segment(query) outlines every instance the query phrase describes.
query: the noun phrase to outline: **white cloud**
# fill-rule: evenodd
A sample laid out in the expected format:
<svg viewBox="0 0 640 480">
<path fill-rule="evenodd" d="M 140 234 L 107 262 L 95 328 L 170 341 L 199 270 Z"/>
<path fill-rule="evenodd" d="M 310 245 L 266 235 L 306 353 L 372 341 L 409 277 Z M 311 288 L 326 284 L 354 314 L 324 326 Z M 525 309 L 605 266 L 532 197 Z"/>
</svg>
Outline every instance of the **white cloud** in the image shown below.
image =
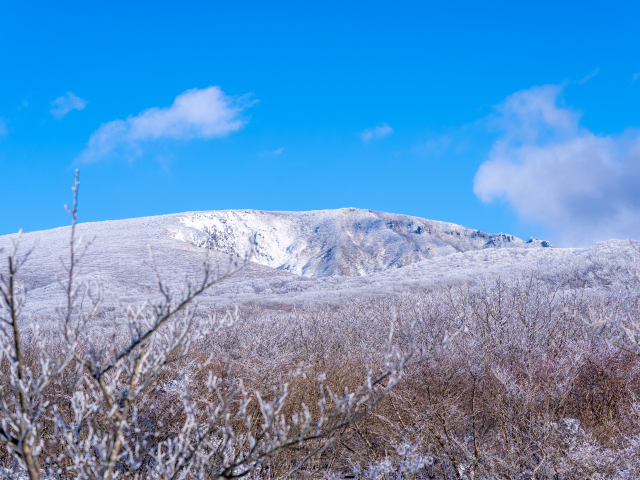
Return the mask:
<svg viewBox="0 0 640 480">
<path fill-rule="evenodd" d="M 629 129 L 622 134 L 614 136 L 597 135 L 579 125 L 581 115 L 557 104 L 562 91 L 562 86 L 548 85 L 518 92 L 507 98 L 497 109 L 495 120 L 503 133 L 494 144 L 487 160 L 479 167 L 474 180 L 474 191 L 485 203 L 499 198 L 509 203 L 523 219 L 541 222 L 558 235 L 557 242 L 566 245 L 584 245 L 615 237 L 621 238 L 640 237 L 640 131 Z"/>
<path fill-rule="evenodd" d="M 369 128 L 364 130 L 361 134 L 362 140 L 366 143 L 372 140 L 377 139 L 381 139 L 392 134 L 394 130 L 386 122 L 373 128 Z"/>
<path fill-rule="evenodd" d="M 183 140 L 199 138 L 204 139 L 223 136 L 239 130 L 249 120 L 240 116 L 241 112 L 253 103 L 247 95 L 237 98 L 226 96 L 219 87 L 214 86 L 203 89 L 190 89 L 177 96 L 171 106 L 161 108 L 155 107 L 144 110 L 137 115 L 131 116 L 124 120 L 120 119 L 103 124 L 91 135 L 87 146 L 80 156 L 83 161 L 97 161 L 112 153 L 121 153 L 130 157 L 140 156 L 143 152 L 142 142 L 163 139 L 172 139 Z"/>
<path fill-rule="evenodd" d="M 640 72 L 636 72 L 632 77 L 632 82 L 631 82 L 632 84 L 636 82 L 635 81 L 639 78 L 640 78 Z"/>
<path fill-rule="evenodd" d="M 430 134 L 428 139 L 419 143 L 414 149 L 415 152 L 421 155 L 432 157 L 437 157 L 442 155 L 448 151 L 454 144 L 454 142 L 458 140 L 455 135 L 451 134 L 440 135 L 440 136 Z"/>
<path fill-rule="evenodd" d="M 88 102 L 82 99 L 71 92 L 67 92 L 66 94 L 58 98 L 52 102 L 50 113 L 58 120 L 64 117 L 68 113 L 73 110 L 83 110 L 86 106 Z M 29 105 L 26 103 L 25 107 Z"/>
<path fill-rule="evenodd" d="M 273 151 L 265 151 L 258 153 L 258 157 L 264 157 L 277 156 L 281 154 L 282 154 L 285 149 L 284 146 Z"/>
<path fill-rule="evenodd" d="M 581 84 L 583 84 L 590 80 L 592 78 L 596 76 L 599 72 L 599 67 L 597 67 L 576 83 Z"/>
</svg>

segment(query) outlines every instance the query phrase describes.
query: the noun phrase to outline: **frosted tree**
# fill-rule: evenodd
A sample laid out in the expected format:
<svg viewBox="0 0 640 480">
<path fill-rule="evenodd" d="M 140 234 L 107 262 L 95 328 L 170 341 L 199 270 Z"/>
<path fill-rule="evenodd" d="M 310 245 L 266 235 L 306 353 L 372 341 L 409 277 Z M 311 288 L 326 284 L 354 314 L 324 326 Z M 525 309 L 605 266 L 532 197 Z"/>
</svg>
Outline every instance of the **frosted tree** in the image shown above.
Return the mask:
<svg viewBox="0 0 640 480">
<path fill-rule="evenodd" d="M 216 373 L 212 367 L 220 359 L 198 356 L 208 340 L 235 327 L 239 319 L 237 310 L 219 314 L 204 315 L 198 311 L 196 300 L 212 286 L 239 271 L 250 258 L 232 259 L 222 271 L 205 260 L 200 278 L 188 281 L 181 292 L 176 292 L 162 279 L 153 259 L 159 295 L 138 306 L 123 307 L 117 314 L 119 325 L 109 338 L 96 340 L 87 335 L 87 327 L 100 312 L 103 296 L 101 284 L 80 281 L 77 268 L 91 242 L 76 238 L 79 178 L 76 170 L 72 207 L 66 207 L 72 218 L 68 259 L 63 261 L 65 276 L 58 281 L 65 294 L 65 304 L 56 310 L 61 336 L 41 335 L 37 318 L 24 318 L 27 291 L 20 287 L 20 271 L 32 250 L 21 253 L 20 235 L 16 236 L 7 257 L 8 267 L 0 276 L 1 309 L 0 314 L 0 437 L 10 458 L 0 473 L 4 478 L 58 478 L 111 479 L 124 477 L 162 479 L 195 478 L 236 478 L 268 471 L 272 457 L 286 455 L 290 469 L 268 474 L 290 476 L 337 441 L 333 434 L 369 414 L 398 382 L 415 353 L 409 341 L 405 350 L 400 352 L 390 334 L 381 369 L 375 374 L 370 370 L 358 387 L 335 392 L 318 376 L 318 405 L 292 404 L 289 399 L 290 383 L 282 380 L 266 391 L 246 389 L 244 380 L 229 370 Z M 307 378 L 303 368 L 298 368 L 290 378 Z M 199 378 L 198 382 L 184 380 L 190 376 Z"/>
</svg>

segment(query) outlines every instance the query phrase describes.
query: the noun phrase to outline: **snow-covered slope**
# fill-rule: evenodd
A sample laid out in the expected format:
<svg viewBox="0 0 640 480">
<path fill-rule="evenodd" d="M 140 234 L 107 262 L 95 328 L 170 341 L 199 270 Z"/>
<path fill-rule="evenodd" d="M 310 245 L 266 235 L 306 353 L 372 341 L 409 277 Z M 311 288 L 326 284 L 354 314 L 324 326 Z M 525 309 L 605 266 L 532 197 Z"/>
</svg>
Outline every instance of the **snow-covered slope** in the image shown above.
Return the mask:
<svg viewBox="0 0 640 480">
<path fill-rule="evenodd" d="M 363 276 L 393 268 L 398 268 L 431 258 L 474 250 L 511 247 L 529 248 L 552 247 L 549 242 L 532 239 L 527 242 L 508 234 L 490 234 L 453 224 L 403 215 L 351 208 L 302 212 L 273 212 L 250 210 L 229 210 L 184 214 L 178 218 L 183 227 L 169 230 L 173 238 L 198 246 L 237 255 L 246 251 L 251 244 L 254 250 L 254 262 L 299 275 L 316 278 L 334 275 Z"/>
<path fill-rule="evenodd" d="M 176 289 L 184 285 L 185 278 L 201 274 L 203 261 L 207 255 L 212 262 L 224 264 L 229 256 L 241 253 L 251 246 L 256 252 L 255 261 L 233 277 L 212 288 L 202 300 L 204 304 L 238 304 L 287 305 L 311 302 L 340 302 L 355 295 L 382 295 L 416 289 L 426 289 L 499 276 L 510 278 L 534 272 L 544 277 L 563 280 L 591 288 L 618 289 L 635 280 L 629 269 L 635 254 L 628 241 L 612 240 L 585 249 L 545 248 L 548 243 L 536 240 L 527 242 L 505 234 L 491 235 L 452 224 L 366 210 L 343 209 L 311 212 L 290 212 L 230 211 L 198 212 L 78 225 L 78 236 L 94 240 L 81 264 L 80 272 L 87 280 L 100 277 L 106 293 L 105 312 L 118 302 L 139 303 L 156 293 L 156 278 L 149 261 L 149 246 L 153 251 L 159 271 Z M 37 246 L 21 272 L 20 282 L 29 289 L 28 312 L 38 318 L 48 318 L 62 299 L 62 291 L 55 278 L 63 272 L 60 260 L 68 257 L 69 227 L 23 234 L 21 251 L 25 251 L 39 239 Z M 16 235 L 0 236 L 0 272 L 6 271 L 6 255 Z"/>
</svg>

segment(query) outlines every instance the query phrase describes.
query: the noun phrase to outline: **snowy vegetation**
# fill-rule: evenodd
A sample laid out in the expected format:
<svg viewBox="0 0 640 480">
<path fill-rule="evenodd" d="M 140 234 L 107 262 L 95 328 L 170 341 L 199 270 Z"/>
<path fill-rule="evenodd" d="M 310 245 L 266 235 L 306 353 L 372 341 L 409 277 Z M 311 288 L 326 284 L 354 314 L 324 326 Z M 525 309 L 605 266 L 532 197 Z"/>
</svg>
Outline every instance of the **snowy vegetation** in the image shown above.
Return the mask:
<svg viewBox="0 0 640 480">
<path fill-rule="evenodd" d="M 154 292 L 146 284 L 147 302 L 139 302 L 140 290 L 133 302 L 106 300 L 105 285 L 81 269 L 94 246 L 78 237 L 74 204 L 67 252 L 56 295 L 46 281 L 51 301 L 28 265 L 39 257 L 23 239 L 13 235 L 2 266 L 0 329 L 0 476 L 7 478 L 152 478 L 216 478 L 507 479 L 640 478 L 640 289 L 632 260 L 635 251 L 629 243 L 610 243 L 593 250 L 513 249 L 499 257 L 484 250 L 443 256 L 442 272 L 462 259 L 467 267 L 490 259 L 555 255 L 556 268 L 485 269 L 473 276 L 449 276 L 446 281 L 412 284 L 412 288 L 383 290 L 405 270 L 408 278 L 425 268 L 420 262 L 376 277 L 382 288 L 345 288 L 338 300 L 327 302 L 328 296 L 314 296 L 312 302 L 264 302 L 260 294 L 244 298 L 242 308 L 234 310 L 214 301 L 216 288 L 243 288 L 258 281 L 245 272 L 262 272 L 242 257 L 231 256 L 223 265 L 215 254 L 200 264 L 199 276 L 191 275 L 178 290 L 176 277 L 167 282 L 157 251 L 146 266 L 157 279 Z M 31 310 L 23 286 L 40 288 L 37 308 Z M 320 285 L 354 285 L 333 278 L 312 280 Z M 285 275 L 277 281 L 303 282 Z"/>
</svg>

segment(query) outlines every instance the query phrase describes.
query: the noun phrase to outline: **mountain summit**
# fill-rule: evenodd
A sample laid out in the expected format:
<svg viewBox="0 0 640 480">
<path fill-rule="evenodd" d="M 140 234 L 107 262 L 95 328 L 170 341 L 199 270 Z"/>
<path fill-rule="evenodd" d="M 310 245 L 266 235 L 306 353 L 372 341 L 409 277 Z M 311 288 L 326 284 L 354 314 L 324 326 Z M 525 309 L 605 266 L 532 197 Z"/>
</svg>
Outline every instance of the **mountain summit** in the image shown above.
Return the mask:
<svg viewBox="0 0 640 480">
<path fill-rule="evenodd" d="M 455 253 L 492 248 L 535 248 L 554 247 L 548 242 L 532 238 L 527 242 L 507 233 L 491 234 L 450 223 L 428 220 L 417 217 L 352 208 L 299 212 L 276 212 L 252 210 L 229 210 L 189 213 L 177 215 L 180 226 L 168 229 L 168 233 L 175 239 L 200 247 L 240 256 L 251 247 L 254 251 L 253 262 L 291 273 L 315 278 L 335 275 L 348 276 L 362 276 L 415 263 L 423 260 Z"/>
</svg>

